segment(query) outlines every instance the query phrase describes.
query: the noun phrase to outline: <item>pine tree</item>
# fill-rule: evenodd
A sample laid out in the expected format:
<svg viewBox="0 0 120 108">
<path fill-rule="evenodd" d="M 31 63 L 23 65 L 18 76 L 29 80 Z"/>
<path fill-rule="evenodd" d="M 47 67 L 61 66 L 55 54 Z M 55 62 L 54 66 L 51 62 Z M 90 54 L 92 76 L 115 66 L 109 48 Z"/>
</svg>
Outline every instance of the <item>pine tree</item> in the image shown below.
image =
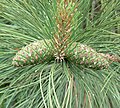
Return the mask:
<svg viewBox="0 0 120 108">
<path fill-rule="evenodd" d="M 120 21 L 119 12 L 120 4 L 119 0 L 113 0 L 109 1 L 105 0 L 38 0 L 0 0 L 0 44 L 1 42 L 0 51 L 0 107 L 3 108 L 119 108 L 120 102 L 119 95 L 120 87 L 119 79 L 120 65 L 120 36 L 119 25 Z"/>
</svg>

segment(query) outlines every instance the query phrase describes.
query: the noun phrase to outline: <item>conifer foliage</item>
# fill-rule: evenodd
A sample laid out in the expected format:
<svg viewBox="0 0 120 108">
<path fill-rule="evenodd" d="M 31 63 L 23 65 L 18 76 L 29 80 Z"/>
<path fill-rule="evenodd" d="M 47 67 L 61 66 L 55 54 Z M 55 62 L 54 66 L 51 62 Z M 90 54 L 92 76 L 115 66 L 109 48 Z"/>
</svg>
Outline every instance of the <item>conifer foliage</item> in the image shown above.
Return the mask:
<svg viewBox="0 0 120 108">
<path fill-rule="evenodd" d="M 120 4 L 119 0 L 110 0 L 112 1 L 104 0 L 35 0 L 0 0 L 0 40 L 1 44 L 0 49 L 0 108 L 119 108 L 120 102 L 120 85 L 119 81 L 120 69 L 120 34 L 119 25 L 120 21 L 119 12 Z"/>
</svg>

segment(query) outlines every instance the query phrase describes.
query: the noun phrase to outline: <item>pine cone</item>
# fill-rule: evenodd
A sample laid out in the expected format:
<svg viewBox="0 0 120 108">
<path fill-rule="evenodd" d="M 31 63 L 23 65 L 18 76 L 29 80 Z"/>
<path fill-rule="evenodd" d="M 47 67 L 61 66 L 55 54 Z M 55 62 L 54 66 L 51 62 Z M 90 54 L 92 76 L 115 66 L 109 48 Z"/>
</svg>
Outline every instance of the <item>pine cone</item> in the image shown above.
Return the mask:
<svg viewBox="0 0 120 108">
<path fill-rule="evenodd" d="M 39 40 L 41 41 L 34 42 L 22 48 L 21 49 L 21 50 L 17 52 L 15 58 L 14 56 L 12 64 L 15 66 L 21 66 L 33 64 L 42 63 L 46 61 L 48 61 L 52 58 L 51 55 L 52 53 L 48 50 L 47 45 L 51 43 L 50 42 L 49 40 Z M 46 42 L 47 44 L 44 43 Z"/>
<path fill-rule="evenodd" d="M 90 68 L 107 68 L 109 65 L 109 61 L 103 56 L 99 53 L 98 54 L 95 50 L 88 46 L 83 44 L 74 43 L 71 48 L 71 51 L 74 50 L 72 51 L 74 52 L 70 52 L 70 56 L 68 53 L 67 55 L 70 61 L 71 61 L 77 64 L 84 65 Z"/>
</svg>

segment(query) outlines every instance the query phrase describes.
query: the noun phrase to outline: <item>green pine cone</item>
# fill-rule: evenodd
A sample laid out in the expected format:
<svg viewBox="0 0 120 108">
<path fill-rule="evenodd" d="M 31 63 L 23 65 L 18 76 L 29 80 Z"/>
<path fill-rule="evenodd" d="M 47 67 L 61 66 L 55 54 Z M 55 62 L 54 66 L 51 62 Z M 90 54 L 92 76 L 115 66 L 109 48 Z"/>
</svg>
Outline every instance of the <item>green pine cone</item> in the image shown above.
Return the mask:
<svg viewBox="0 0 120 108">
<path fill-rule="evenodd" d="M 95 50 L 90 47 L 86 45 L 75 43 L 72 45 L 71 51 L 69 51 L 68 57 L 70 61 L 75 62 L 73 63 L 78 64 L 85 65 L 86 67 L 93 68 L 102 68 L 100 69 L 104 68 L 107 68 L 109 66 L 109 62 L 101 53 L 97 53 Z"/>
<path fill-rule="evenodd" d="M 18 51 L 13 59 L 12 64 L 15 66 L 23 66 L 33 64 L 42 63 L 46 61 L 48 61 L 52 58 L 51 53 L 52 55 L 51 50 L 50 52 L 48 47 L 47 49 L 48 45 L 47 47 L 48 43 L 50 46 L 50 41 L 48 40 L 40 40 L 36 42 L 34 42 L 24 47 L 19 51 Z"/>
</svg>

